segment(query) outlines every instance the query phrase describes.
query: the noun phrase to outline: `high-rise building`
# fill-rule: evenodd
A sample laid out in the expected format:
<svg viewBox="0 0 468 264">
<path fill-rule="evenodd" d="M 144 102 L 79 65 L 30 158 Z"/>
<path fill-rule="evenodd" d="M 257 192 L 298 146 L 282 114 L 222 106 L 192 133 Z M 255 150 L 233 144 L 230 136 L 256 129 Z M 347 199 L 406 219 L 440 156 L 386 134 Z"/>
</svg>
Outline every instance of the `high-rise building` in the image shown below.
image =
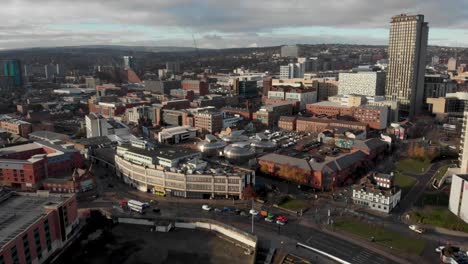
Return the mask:
<svg viewBox="0 0 468 264">
<path fill-rule="evenodd" d="M 55 64 L 48 64 L 44 66 L 45 70 L 45 75 L 46 79 L 51 80 L 56 76 L 58 75 L 58 71 L 57 73 L 58 68 L 58 64 L 54 65 Z"/>
<path fill-rule="evenodd" d="M 179 73 L 180 71 L 180 63 L 178 62 L 167 62 L 166 65 L 166 71 L 174 73 Z"/>
<path fill-rule="evenodd" d="M 302 51 L 300 47 L 297 45 L 285 45 L 281 47 L 281 57 L 291 57 L 296 58 L 302 55 Z"/>
<path fill-rule="evenodd" d="M 456 174 L 452 176 L 450 192 L 449 206 L 449 210 L 458 217 L 466 223 L 468 223 L 468 174 Z"/>
<path fill-rule="evenodd" d="M 16 86 L 21 86 L 22 84 L 22 77 L 21 64 L 19 60 L 8 60 L 3 63 L 3 75 L 7 77 L 13 77 L 15 87 Z"/>
<path fill-rule="evenodd" d="M 304 76 L 304 66 L 306 66 L 302 63 L 289 63 L 288 65 L 280 66 L 280 79 L 286 79 L 299 78 L 303 78 Z"/>
<path fill-rule="evenodd" d="M 397 100 L 400 104 L 400 115 L 405 117 L 407 116 L 412 117 L 420 112 L 422 107 L 424 88 L 424 78 L 426 59 L 426 53 L 428 37 L 428 24 L 424 20 L 424 15 L 409 15 L 403 14 L 392 17 L 390 31 L 390 39 L 388 51 L 389 58 L 389 62 L 386 86 L 386 97 L 391 100 Z"/>
<path fill-rule="evenodd" d="M 133 57 L 134 56 L 123 56 L 123 59 L 124 69 L 131 69 L 135 70 L 136 67 L 135 60 Z"/>
<path fill-rule="evenodd" d="M 450 71 L 456 71 L 458 67 L 458 60 L 455 58 L 451 57 L 448 61 L 447 65 L 447 69 Z"/>
</svg>

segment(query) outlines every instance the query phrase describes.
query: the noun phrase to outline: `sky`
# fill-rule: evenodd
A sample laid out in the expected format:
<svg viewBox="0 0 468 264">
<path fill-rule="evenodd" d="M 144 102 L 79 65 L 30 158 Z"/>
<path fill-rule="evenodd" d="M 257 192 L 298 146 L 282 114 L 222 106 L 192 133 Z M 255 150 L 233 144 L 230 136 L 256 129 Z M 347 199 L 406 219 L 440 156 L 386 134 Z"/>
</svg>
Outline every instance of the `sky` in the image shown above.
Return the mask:
<svg viewBox="0 0 468 264">
<path fill-rule="evenodd" d="M 424 14 L 429 26 L 429 45 L 468 47 L 468 0 L 279 0 L 107 0 L 1 0 L 0 7 L 0 49 L 89 45 L 120 45 L 193 47 L 193 37 L 200 48 L 226 48 L 272 46 L 287 44 L 343 43 L 352 44 L 388 44 L 389 19 L 395 15 L 404 13 L 413 14 Z"/>
</svg>

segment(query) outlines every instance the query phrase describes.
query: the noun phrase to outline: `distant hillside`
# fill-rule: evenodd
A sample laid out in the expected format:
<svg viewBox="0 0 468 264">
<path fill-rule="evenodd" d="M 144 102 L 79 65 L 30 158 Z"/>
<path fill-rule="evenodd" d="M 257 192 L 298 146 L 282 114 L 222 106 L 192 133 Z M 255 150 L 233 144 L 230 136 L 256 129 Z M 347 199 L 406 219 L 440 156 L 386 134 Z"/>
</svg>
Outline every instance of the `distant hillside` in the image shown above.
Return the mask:
<svg viewBox="0 0 468 264">
<path fill-rule="evenodd" d="M 50 51 L 55 52 L 64 52 L 82 50 L 101 50 L 116 51 L 139 52 L 152 52 L 156 53 L 161 52 L 188 52 L 195 51 L 195 48 L 191 47 L 183 47 L 161 46 L 135 46 L 113 45 L 86 45 L 82 46 L 75 46 L 53 47 L 44 47 L 30 48 L 18 49 L 4 50 L 0 50 L 0 53 L 12 53 L 20 51 L 23 52 L 29 52 L 33 51 L 38 52 L 46 52 Z M 207 49 L 199 49 L 202 50 L 209 50 Z"/>
</svg>

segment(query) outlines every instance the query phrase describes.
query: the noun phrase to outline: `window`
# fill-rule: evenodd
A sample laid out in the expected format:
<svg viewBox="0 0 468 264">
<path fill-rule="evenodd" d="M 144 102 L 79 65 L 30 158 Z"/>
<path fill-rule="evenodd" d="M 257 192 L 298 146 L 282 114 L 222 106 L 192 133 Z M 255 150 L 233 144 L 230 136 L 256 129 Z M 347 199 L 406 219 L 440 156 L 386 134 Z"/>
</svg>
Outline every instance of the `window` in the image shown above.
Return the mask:
<svg viewBox="0 0 468 264">
<path fill-rule="evenodd" d="M 11 249 L 11 253 L 12 259 L 14 264 L 19 264 L 19 261 L 18 254 L 16 246 L 15 246 Z"/>
</svg>

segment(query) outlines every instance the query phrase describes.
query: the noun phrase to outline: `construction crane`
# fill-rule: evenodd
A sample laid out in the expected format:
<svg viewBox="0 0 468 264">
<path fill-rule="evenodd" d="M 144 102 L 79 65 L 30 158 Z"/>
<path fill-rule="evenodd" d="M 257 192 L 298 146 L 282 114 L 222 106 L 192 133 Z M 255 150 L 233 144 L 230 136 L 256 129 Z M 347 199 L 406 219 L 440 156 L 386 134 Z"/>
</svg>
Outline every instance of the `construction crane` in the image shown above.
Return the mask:
<svg viewBox="0 0 468 264">
<path fill-rule="evenodd" d="M 194 34 L 192 32 L 192 36 L 194 44 L 195 49 L 196 49 L 198 61 L 198 65 L 201 70 L 202 66 L 200 54 L 197 44 Z"/>
</svg>

